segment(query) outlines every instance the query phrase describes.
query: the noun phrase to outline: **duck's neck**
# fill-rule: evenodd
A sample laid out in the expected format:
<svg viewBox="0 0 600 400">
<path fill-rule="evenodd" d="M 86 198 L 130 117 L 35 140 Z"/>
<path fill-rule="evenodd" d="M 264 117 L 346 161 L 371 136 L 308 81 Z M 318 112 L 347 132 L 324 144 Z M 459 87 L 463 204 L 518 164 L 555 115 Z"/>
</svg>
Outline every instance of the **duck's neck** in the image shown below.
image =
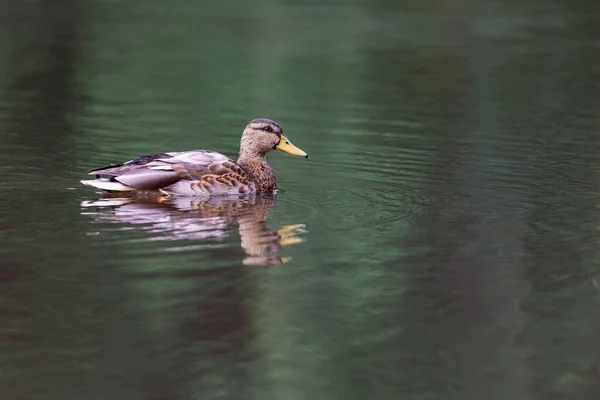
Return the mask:
<svg viewBox="0 0 600 400">
<path fill-rule="evenodd" d="M 249 156 L 241 153 L 237 162 L 248 175 L 249 179 L 257 185 L 257 191 L 262 192 L 272 191 L 276 189 L 276 179 L 271 166 L 267 161 L 265 156 Z"/>
</svg>

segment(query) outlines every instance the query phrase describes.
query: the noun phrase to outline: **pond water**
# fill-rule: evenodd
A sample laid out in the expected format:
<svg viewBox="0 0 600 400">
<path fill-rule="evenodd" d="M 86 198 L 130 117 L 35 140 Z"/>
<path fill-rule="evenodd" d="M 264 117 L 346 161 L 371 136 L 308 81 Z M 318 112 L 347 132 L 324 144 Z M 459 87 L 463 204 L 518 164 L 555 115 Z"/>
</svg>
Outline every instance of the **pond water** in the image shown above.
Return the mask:
<svg viewBox="0 0 600 400">
<path fill-rule="evenodd" d="M 599 7 L 591 2 L 543 1 L 365 1 L 332 2 L 271 0 L 207 2 L 150 0 L 143 2 L 5 0 L 0 18 L 0 395 L 1 399 L 595 399 L 600 396 L 600 177 L 600 39 L 597 35 Z M 268 155 L 281 188 L 276 195 L 233 199 L 174 199 L 164 203 L 99 199 L 97 192 L 80 184 L 87 170 L 157 151 L 211 149 L 236 157 L 243 126 L 257 116 L 278 120 L 292 142 L 310 154 L 307 160 L 280 153 Z"/>
</svg>

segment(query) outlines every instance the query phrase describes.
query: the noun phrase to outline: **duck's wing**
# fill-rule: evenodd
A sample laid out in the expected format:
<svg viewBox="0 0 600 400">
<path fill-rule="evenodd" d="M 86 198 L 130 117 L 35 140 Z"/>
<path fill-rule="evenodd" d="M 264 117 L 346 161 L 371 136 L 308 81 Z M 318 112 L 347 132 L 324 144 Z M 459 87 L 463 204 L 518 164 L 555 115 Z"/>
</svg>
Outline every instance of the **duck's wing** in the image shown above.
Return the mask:
<svg viewBox="0 0 600 400">
<path fill-rule="evenodd" d="M 195 195 L 200 194 L 209 194 L 215 191 L 221 192 L 225 188 L 237 187 L 236 183 L 246 186 L 250 184 L 247 179 L 244 171 L 231 159 L 220 153 L 204 150 L 191 151 L 174 153 L 157 153 L 146 155 L 119 165 L 114 165 L 90 171 L 90 174 L 109 175 L 111 181 L 120 183 L 128 187 L 140 190 L 152 190 L 163 189 L 168 193 Z"/>
<path fill-rule="evenodd" d="M 154 153 L 152 154 L 144 155 L 132 160 L 119 164 L 115 164 L 90 170 L 87 174 L 93 175 L 97 175 L 118 176 L 135 169 L 143 168 L 147 164 L 152 161 L 162 158 L 167 158 L 179 153 Z"/>
<path fill-rule="evenodd" d="M 180 179 L 169 186 L 161 188 L 161 192 L 168 194 L 193 195 L 230 194 L 251 193 L 256 191 L 255 185 L 250 181 L 242 168 L 231 159 L 222 154 L 209 151 L 184 152 L 168 159 L 159 159 L 148 164 L 150 169 L 177 173 Z"/>
</svg>

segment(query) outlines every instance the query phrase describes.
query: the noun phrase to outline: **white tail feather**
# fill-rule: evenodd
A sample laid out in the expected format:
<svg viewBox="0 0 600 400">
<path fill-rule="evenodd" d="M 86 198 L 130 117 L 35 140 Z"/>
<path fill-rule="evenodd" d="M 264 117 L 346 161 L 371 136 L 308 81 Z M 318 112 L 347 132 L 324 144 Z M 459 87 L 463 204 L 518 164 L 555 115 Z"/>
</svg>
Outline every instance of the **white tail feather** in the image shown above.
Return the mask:
<svg viewBox="0 0 600 400">
<path fill-rule="evenodd" d="M 132 191 L 136 189 L 125 185 L 119 182 L 113 181 L 109 181 L 105 179 L 97 179 L 95 180 L 84 180 L 80 181 L 85 185 L 95 187 L 103 190 L 114 191 Z"/>
</svg>

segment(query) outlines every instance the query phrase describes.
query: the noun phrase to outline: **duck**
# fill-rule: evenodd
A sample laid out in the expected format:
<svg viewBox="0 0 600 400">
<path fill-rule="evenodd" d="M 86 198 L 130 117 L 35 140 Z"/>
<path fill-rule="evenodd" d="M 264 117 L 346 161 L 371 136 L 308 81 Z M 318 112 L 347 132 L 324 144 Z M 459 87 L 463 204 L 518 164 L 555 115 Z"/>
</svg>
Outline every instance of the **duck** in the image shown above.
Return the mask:
<svg viewBox="0 0 600 400">
<path fill-rule="evenodd" d="M 143 155 L 127 162 L 93 169 L 87 172 L 91 175 L 96 175 L 96 179 L 82 180 L 82 184 L 100 189 L 106 192 L 122 194 L 142 192 L 155 192 L 168 196 L 204 196 L 250 194 L 272 192 L 277 190 L 276 176 L 266 158 L 267 153 L 274 150 L 279 150 L 298 157 L 308 158 L 308 154 L 291 143 L 277 122 L 264 118 L 258 118 L 249 122 L 243 131 L 240 143 L 239 157 L 236 161 L 218 152 L 207 150 L 196 150 L 177 152 L 160 152 Z"/>
</svg>

